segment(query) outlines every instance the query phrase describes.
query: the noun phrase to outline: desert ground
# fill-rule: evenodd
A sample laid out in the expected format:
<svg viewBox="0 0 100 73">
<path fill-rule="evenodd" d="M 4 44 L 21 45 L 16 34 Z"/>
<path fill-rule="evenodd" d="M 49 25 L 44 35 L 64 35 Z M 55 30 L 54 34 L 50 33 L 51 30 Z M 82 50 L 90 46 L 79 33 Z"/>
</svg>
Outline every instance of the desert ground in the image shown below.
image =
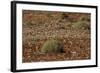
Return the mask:
<svg viewBox="0 0 100 73">
<path fill-rule="evenodd" d="M 23 63 L 34 62 L 42 62 L 53 61 L 76 60 L 84 60 L 91 59 L 91 22 L 91 14 L 87 13 L 63 12 L 45 11 L 41 11 L 27 10 L 23 10 L 22 13 L 23 14 L 22 19 L 22 51 L 23 49 L 22 55 L 22 59 Z M 51 40 L 49 39 L 55 39 L 59 41 L 63 44 L 63 53 L 41 53 L 41 49 L 47 40 Z"/>
</svg>

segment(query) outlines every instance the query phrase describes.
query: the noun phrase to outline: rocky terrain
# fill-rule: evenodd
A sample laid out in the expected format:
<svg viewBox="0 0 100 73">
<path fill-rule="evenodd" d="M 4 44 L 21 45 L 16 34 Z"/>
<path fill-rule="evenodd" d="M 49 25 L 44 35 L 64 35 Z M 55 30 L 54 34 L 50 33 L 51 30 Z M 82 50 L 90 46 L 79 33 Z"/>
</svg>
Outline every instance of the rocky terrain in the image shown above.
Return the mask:
<svg viewBox="0 0 100 73">
<path fill-rule="evenodd" d="M 91 20 L 90 19 L 91 17 L 89 13 L 81 13 L 63 12 L 59 12 L 41 11 L 23 10 L 23 26 L 22 32 L 23 54 L 23 61 L 24 63 L 29 62 L 38 62 L 43 61 L 41 62 L 50 61 L 54 61 L 71 60 L 83 60 L 90 59 L 91 57 L 91 37 L 91 23 L 90 25 Z M 65 52 L 63 53 L 56 53 L 58 54 L 52 53 L 48 53 L 44 54 L 40 52 L 41 48 L 46 41 L 52 39 L 56 39 L 62 42 L 64 48 L 63 48 Z"/>
</svg>

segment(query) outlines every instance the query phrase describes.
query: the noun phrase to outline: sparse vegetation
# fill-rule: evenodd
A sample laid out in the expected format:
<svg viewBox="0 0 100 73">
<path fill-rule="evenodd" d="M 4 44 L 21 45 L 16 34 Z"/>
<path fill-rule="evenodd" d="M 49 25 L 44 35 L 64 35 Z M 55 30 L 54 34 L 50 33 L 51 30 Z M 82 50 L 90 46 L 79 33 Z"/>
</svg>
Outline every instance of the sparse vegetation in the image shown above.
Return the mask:
<svg viewBox="0 0 100 73">
<path fill-rule="evenodd" d="M 23 13 L 22 22 L 23 26 L 22 33 L 23 50 L 23 54 L 22 59 L 23 57 L 23 63 L 31 62 L 50 61 L 56 61 L 73 60 L 79 60 L 90 59 L 91 57 L 91 34 L 89 33 L 91 30 L 91 22 L 90 24 L 91 18 L 91 14 L 89 13 L 82 13 L 64 12 L 42 11 L 41 11 L 23 10 L 22 13 Z M 63 51 L 65 52 L 62 52 Z"/>
</svg>

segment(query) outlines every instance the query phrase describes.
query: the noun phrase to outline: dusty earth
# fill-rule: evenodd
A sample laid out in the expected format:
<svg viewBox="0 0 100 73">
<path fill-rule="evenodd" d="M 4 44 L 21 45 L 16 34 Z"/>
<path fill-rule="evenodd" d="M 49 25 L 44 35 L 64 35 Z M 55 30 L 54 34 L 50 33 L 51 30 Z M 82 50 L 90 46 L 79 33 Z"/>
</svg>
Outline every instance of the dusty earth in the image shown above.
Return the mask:
<svg viewBox="0 0 100 73">
<path fill-rule="evenodd" d="M 57 12 L 41 11 L 23 10 L 23 27 L 22 34 L 23 52 L 22 51 L 23 55 L 22 57 L 23 59 L 23 63 L 32 62 L 38 62 L 42 61 L 43 62 L 48 61 L 52 61 L 75 60 L 83 60 L 90 59 L 91 57 L 91 40 L 90 36 L 91 36 L 90 30 L 91 32 L 90 24 L 91 26 L 90 21 L 91 21 L 90 18 L 91 18 L 89 13 L 81 13 L 61 12 Z M 50 39 L 57 39 L 62 42 L 64 46 L 63 47 L 65 48 L 63 48 L 65 52 L 63 53 L 56 53 L 58 54 L 52 53 L 48 53 L 44 54 L 40 52 L 41 48 L 46 41 Z"/>
</svg>

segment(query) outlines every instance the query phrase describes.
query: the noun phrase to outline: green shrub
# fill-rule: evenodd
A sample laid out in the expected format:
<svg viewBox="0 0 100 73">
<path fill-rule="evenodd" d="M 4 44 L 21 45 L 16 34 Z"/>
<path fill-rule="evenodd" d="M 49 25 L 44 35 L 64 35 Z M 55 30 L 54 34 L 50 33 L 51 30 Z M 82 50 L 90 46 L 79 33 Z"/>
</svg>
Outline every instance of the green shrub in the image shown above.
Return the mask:
<svg viewBox="0 0 100 73">
<path fill-rule="evenodd" d="M 86 15 L 88 16 L 81 16 L 79 20 L 82 21 L 90 21 L 91 18 L 90 15 Z"/>
<path fill-rule="evenodd" d="M 90 23 L 86 21 L 79 21 L 75 23 L 73 23 L 72 27 L 76 29 L 90 29 Z"/>
<path fill-rule="evenodd" d="M 52 40 L 47 40 L 42 47 L 41 50 L 42 53 L 62 53 L 63 51 L 63 46 L 59 41 L 55 40 L 50 39 Z"/>
</svg>

